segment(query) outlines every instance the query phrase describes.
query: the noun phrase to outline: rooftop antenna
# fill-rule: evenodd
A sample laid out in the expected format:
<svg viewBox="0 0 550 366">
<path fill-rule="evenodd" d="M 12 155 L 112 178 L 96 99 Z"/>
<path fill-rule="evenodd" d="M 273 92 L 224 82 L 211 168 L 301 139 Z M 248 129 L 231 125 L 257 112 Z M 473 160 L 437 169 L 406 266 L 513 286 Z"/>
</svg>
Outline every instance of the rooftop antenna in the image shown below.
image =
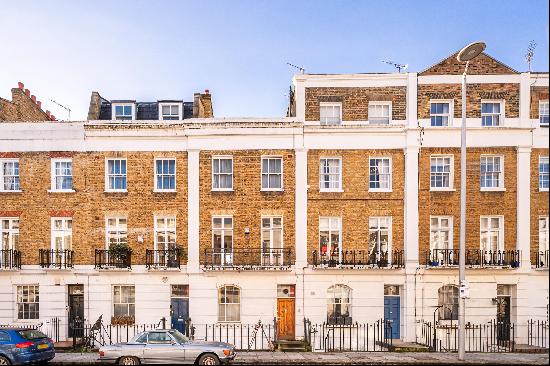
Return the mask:
<svg viewBox="0 0 550 366">
<path fill-rule="evenodd" d="M 528 64 L 528 71 L 531 72 L 531 63 L 534 55 L 534 51 L 537 45 L 534 40 L 531 40 L 527 49 L 527 53 L 525 54 L 525 58 Z"/>
<path fill-rule="evenodd" d="M 290 66 L 299 70 L 301 74 L 304 74 L 305 72 L 305 68 L 295 65 L 289 62 L 286 62 L 286 64 Z"/>
<path fill-rule="evenodd" d="M 404 72 L 408 67 L 410 65 L 406 64 L 402 64 L 398 63 L 388 60 L 381 60 L 381 62 L 394 66 L 398 71 L 400 74 L 402 69 Z"/>
<path fill-rule="evenodd" d="M 61 107 L 67 111 L 68 113 L 68 121 L 72 120 L 70 118 L 71 109 L 67 106 L 65 106 L 50 98 L 49 99 L 50 101 Z"/>
</svg>

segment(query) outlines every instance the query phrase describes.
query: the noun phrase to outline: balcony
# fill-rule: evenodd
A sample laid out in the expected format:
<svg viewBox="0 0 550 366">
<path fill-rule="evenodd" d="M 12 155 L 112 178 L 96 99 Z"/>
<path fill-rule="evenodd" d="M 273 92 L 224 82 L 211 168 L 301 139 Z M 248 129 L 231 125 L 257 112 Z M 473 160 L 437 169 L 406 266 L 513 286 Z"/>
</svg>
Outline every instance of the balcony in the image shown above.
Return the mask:
<svg viewBox="0 0 550 366">
<path fill-rule="evenodd" d="M 121 251 L 119 250 L 115 251 L 109 250 L 101 250 L 95 249 L 95 269 L 131 269 L 131 258 L 132 252 L 130 249 Z"/>
<path fill-rule="evenodd" d="M 223 249 L 206 249 L 204 253 L 204 270 L 289 270 L 291 266 L 291 248 L 284 249 L 235 249 L 227 251 Z"/>
<path fill-rule="evenodd" d="M 351 250 L 346 250 L 339 253 L 338 251 L 324 252 L 312 251 L 313 268 L 346 268 L 357 269 L 380 268 L 388 268 L 392 269 L 404 267 L 404 253 L 402 250 L 386 251 Z"/>
<path fill-rule="evenodd" d="M 68 269 L 73 268 L 73 260 L 74 252 L 71 250 L 55 250 L 39 249 L 39 263 L 42 268 L 57 269 Z"/>
<path fill-rule="evenodd" d="M 483 250 L 466 250 L 465 262 L 466 266 L 473 268 L 500 267 L 506 267 L 517 268 L 520 264 L 520 251 L 518 250 L 489 251 Z M 454 267 L 459 265 L 459 250 L 449 249 L 434 249 L 426 253 L 426 263 L 427 267 Z"/>
<path fill-rule="evenodd" d="M 4 249 L 0 251 L 0 270 L 17 270 L 21 269 L 21 255 L 20 251 L 11 249 Z"/>
<path fill-rule="evenodd" d="M 540 269 L 548 269 L 549 267 L 550 255 L 550 250 L 545 250 L 547 251 L 540 251 L 532 254 L 531 264 L 535 266 L 535 268 Z"/>
<path fill-rule="evenodd" d="M 146 250 L 146 265 L 147 269 L 180 269 L 182 259 L 184 259 L 184 251 L 179 248 L 172 248 L 174 249 L 160 250 Z"/>
</svg>

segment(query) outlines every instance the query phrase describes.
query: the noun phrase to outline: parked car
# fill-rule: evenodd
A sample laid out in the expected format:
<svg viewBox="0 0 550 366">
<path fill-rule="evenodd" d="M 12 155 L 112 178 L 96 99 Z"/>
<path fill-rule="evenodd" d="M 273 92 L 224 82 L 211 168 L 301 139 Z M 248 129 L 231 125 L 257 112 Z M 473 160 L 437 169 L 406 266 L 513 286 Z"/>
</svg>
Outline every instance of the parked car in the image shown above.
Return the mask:
<svg viewBox="0 0 550 366">
<path fill-rule="evenodd" d="M 38 330 L 27 328 L 0 328 L 0 365 L 20 365 L 34 363 L 44 363 L 50 361 L 55 357 L 55 353 L 53 341 L 46 335 Z"/>
<path fill-rule="evenodd" d="M 126 343 L 116 344 L 99 348 L 99 361 L 115 364 L 126 365 L 153 364 L 186 364 L 215 365 L 226 364 L 233 360 L 236 356 L 235 347 L 231 344 L 219 342 L 206 342 L 192 341 L 177 330 L 159 330 L 147 331 L 137 334 L 133 339 Z"/>
</svg>

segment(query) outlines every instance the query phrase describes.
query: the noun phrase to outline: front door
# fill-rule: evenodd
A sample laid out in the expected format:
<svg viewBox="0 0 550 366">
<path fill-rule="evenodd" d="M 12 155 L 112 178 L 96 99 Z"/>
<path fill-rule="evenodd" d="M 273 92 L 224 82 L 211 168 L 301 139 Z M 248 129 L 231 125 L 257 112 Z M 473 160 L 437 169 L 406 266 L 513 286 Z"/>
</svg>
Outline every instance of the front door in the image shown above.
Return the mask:
<svg viewBox="0 0 550 366">
<path fill-rule="evenodd" d="M 506 295 L 502 296 L 497 296 L 497 341 L 509 341 L 510 339 L 511 317 L 510 319 L 511 296 Z"/>
<path fill-rule="evenodd" d="M 171 285 L 171 328 L 176 329 L 182 333 L 182 334 L 186 334 L 187 330 L 187 326 L 189 315 L 189 290 L 188 285 Z"/>
<path fill-rule="evenodd" d="M 286 340 L 294 340 L 295 336 L 295 285 L 278 285 L 277 312 L 277 339 Z"/>
<path fill-rule="evenodd" d="M 83 285 L 69 285 L 69 337 L 82 337 L 83 333 L 84 317 L 84 294 Z"/>
<path fill-rule="evenodd" d="M 385 338 L 390 339 L 400 339 L 400 305 L 399 286 L 385 286 L 384 307 L 385 333 Z"/>
</svg>

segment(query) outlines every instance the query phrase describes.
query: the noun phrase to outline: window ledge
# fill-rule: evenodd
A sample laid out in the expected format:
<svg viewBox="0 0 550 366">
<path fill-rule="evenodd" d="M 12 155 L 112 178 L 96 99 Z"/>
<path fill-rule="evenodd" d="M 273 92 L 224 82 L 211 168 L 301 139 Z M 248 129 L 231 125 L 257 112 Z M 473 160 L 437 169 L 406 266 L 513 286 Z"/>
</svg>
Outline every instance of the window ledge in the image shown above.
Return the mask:
<svg viewBox="0 0 550 366">
<path fill-rule="evenodd" d="M 455 192 L 456 190 L 457 189 L 451 188 L 430 188 L 430 192 Z"/>
<path fill-rule="evenodd" d="M 215 188 L 211 189 L 212 192 L 234 192 L 234 189 L 213 189 Z"/>
<path fill-rule="evenodd" d="M 368 192 L 379 193 L 390 193 L 394 190 L 390 189 L 375 189 L 377 188 L 371 189 L 369 188 Z"/>
<path fill-rule="evenodd" d="M 46 192 L 51 193 L 75 193 L 76 191 L 72 189 L 68 190 L 51 190 L 51 189 Z"/>
<path fill-rule="evenodd" d="M 320 189 L 320 192 L 323 193 L 342 193 L 345 191 L 342 189 Z"/>
<path fill-rule="evenodd" d="M 285 190 L 281 188 L 277 189 L 263 189 L 263 188 L 259 191 L 264 192 L 282 192 Z"/>
<path fill-rule="evenodd" d="M 21 193 L 24 191 L 20 190 L 0 190 L 0 193 Z"/>
<path fill-rule="evenodd" d="M 549 192 L 549 189 L 547 188 L 539 188 L 539 192 Z M 1 190 L 0 192 L 2 192 Z"/>
<path fill-rule="evenodd" d="M 502 192 L 506 191 L 506 188 L 480 188 L 480 191 L 483 192 Z"/>
<path fill-rule="evenodd" d="M 126 193 L 129 191 L 125 190 L 105 190 L 104 193 Z"/>
<path fill-rule="evenodd" d="M 156 193 L 177 193 L 177 190 L 175 189 L 168 189 L 164 190 L 160 189 L 154 189 L 153 192 Z M 124 192 L 126 192 L 125 190 Z"/>
</svg>

